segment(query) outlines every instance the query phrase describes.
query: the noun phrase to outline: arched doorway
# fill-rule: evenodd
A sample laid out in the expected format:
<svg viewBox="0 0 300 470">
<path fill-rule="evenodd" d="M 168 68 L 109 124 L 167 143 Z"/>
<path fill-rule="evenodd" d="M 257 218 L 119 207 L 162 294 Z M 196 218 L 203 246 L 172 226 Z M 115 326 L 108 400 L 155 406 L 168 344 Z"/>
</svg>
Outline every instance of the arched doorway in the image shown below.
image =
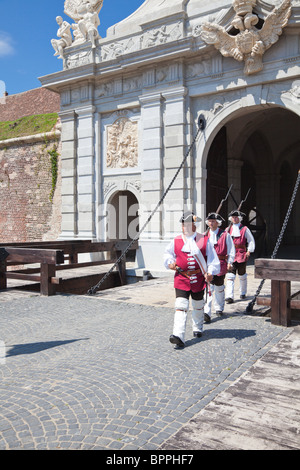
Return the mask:
<svg viewBox="0 0 300 470">
<path fill-rule="evenodd" d="M 138 213 L 139 207 L 138 201 L 135 195 L 131 192 L 126 190 L 127 191 L 118 191 L 111 197 L 107 206 L 107 241 L 120 240 L 131 240 L 136 236 L 139 231 L 139 217 Z M 127 260 L 134 261 L 135 254 L 135 250 L 127 252 Z"/>
<path fill-rule="evenodd" d="M 258 106 L 251 108 L 243 108 L 236 117 L 233 112 L 216 135 L 209 148 L 206 166 L 207 171 L 206 192 L 206 213 L 216 209 L 231 184 L 235 185 L 233 194 L 237 204 L 230 197 L 227 204 L 222 209 L 221 214 L 227 222 L 228 211 L 237 206 L 251 187 L 249 197 L 242 209 L 252 220 L 252 225 L 258 225 L 255 236 L 258 242 L 256 256 L 269 256 L 273 250 L 289 205 L 291 195 L 297 176 L 299 168 L 300 140 L 300 117 L 294 113 L 278 106 L 271 106 L 267 109 Z M 282 244 L 296 247 L 300 239 L 300 225 L 299 210 L 295 206 Z M 264 240 L 260 239 L 262 231 L 266 232 Z M 299 254 L 295 248 L 293 252 L 295 259 Z"/>
</svg>

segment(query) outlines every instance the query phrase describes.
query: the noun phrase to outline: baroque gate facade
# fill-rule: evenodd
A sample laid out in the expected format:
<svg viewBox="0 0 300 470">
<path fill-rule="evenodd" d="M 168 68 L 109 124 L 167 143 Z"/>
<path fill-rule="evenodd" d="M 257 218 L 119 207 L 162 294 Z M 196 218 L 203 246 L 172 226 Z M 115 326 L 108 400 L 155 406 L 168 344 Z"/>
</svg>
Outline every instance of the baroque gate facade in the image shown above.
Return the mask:
<svg viewBox="0 0 300 470">
<path fill-rule="evenodd" d="M 130 238 L 147 219 L 171 182 L 197 130 L 198 116 L 203 114 L 206 124 L 183 169 L 165 198 L 164 202 L 140 237 L 140 250 L 137 268 L 147 268 L 154 272 L 163 270 L 162 254 L 167 243 L 180 230 L 179 221 L 183 208 L 194 210 L 202 219 L 202 230 L 207 212 L 215 210 L 232 183 L 234 199 L 239 202 L 250 186 L 251 190 L 245 209 L 259 232 L 263 226 L 267 235 L 261 250 L 271 251 L 279 231 L 299 167 L 300 144 L 300 0 L 266 1 L 244 0 L 225 1 L 171 0 L 147 0 L 129 17 L 108 29 L 106 37 L 100 38 L 98 28 L 103 0 L 79 1 L 81 14 L 75 15 L 74 1 L 65 1 L 65 14 L 74 20 L 73 34 L 68 43 L 61 42 L 62 71 L 40 78 L 43 86 L 60 93 L 62 130 L 62 239 L 85 238 L 105 241 L 108 237 L 108 224 L 120 224 L 120 209 L 110 211 L 117 215 L 118 222 L 107 219 L 112 200 L 114 210 L 118 205 L 118 194 L 122 199 L 127 195 L 130 202 L 125 219 L 132 229 L 123 231 Z M 285 244 L 300 245 L 300 204 L 297 205 L 286 236 Z M 223 218 L 236 205 L 232 197 L 224 209 Z"/>
</svg>

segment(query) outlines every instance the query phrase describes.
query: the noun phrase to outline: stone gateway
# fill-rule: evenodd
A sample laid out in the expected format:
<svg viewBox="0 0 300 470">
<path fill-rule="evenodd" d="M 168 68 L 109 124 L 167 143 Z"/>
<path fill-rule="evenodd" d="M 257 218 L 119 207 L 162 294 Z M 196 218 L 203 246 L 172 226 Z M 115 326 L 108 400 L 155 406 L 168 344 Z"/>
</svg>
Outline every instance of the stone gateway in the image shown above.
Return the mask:
<svg viewBox="0 0 300 470">
<path fill-rule="evenodd" d="M 133 14 L 108 29 L 105 37 L 100 37 L 102 1 L 66 0 L 64 12 L 69 17 L 62 20 L 71 24 L 72 43 L 59 41 L 62 70 L 40 78 L 43 87 L 58 92 L 61 98 L 62 144 L 62 231 L 60 238 L 106 240 L 115 238 L 132 238 L 128 226 L 142 227 L 171 182 L 196 133 L 199 115 L 204 115 L 206 124 L 184 167 L 164 200 L 163 204 L 140 236 L 137 268 L 159 272 L 164 271 L 162 261 L 165 247 L 177 234 L 177 223 L 184 210 L 192 210 L 202 218 L 204 231 L 206 214 L 214 212 L 232 184 L 234 190 L 220 211 L 223 218 L 235 209 L 250 187 L 251 192 L 243 209 L 255 238 L 258 256 L 272 252 L 286 212 L 299 167 L 300 121 L 300 0 L 146 0 Z M 294 208 L 283 244 L 292 249 L 300 243 L 300 203 Z"/>
</svg>

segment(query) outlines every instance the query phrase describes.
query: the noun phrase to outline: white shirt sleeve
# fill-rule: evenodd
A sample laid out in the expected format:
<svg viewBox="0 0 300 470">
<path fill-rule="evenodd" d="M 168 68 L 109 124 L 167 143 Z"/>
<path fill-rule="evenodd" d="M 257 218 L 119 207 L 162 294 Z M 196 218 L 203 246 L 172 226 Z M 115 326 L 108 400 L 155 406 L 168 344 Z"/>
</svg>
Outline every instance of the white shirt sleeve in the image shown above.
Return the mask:
<svg viewBox="0 0 300 470">
<path fill-rule="evenodd" d="M 174 250 L 174 240 L 172 240 L 166 248 L 164 254 L 164 265 L 166 269 L 170 269 L 169 268 L 168 266 L 176 261 L 176 256 Z"/>
<path fill-rule="evenodd" d="M 235 247 L 232 238 L 228 233 L 226 236 L 226 241 L 228 258 L 227 262 L 228 264 L 232 264 L 234 262 L 235 254 Z"/>
<path fill-rule="evenodd" d="M 219 274 L 220 270 L 220 262 L 218 257 L 214 248 L 208 240 L 206 249 L 207 263 L 207 272 L 210 274 L 215 275 Z"/>
<path fill-rule="evenodd" d="M 253 253 L 255 250 L 255 241 L 253 236 L 248 227 L 245 233 L 245 236 L 247 240 L 248 244 L 248 248 L 247 250 L 251 253 Z"/>
</svg>

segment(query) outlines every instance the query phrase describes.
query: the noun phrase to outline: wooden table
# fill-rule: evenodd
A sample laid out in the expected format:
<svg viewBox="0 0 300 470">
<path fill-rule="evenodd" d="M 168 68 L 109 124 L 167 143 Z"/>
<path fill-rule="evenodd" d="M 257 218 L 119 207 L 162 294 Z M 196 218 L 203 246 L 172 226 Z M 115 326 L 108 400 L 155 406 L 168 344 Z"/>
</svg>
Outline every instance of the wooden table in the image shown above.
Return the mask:
<svg viewBox="0 0 300 470">
<path fill-rule="evenodd" d="M 257 259 L 255 262 L 255 278 L 271 280 L 271 299 L 258 297 L 257 302 L 260 305 L 271 306 L 271 322 L 276 325 L 287 326 L 291 326 L 291 309 L 300 309 L 300 300 L 299 296 L 300 292 L 295 293 L 292 297 L 291 292 L 291 281 L 300 281 L 300 260 L 266 259 Z"/>
</svg>

